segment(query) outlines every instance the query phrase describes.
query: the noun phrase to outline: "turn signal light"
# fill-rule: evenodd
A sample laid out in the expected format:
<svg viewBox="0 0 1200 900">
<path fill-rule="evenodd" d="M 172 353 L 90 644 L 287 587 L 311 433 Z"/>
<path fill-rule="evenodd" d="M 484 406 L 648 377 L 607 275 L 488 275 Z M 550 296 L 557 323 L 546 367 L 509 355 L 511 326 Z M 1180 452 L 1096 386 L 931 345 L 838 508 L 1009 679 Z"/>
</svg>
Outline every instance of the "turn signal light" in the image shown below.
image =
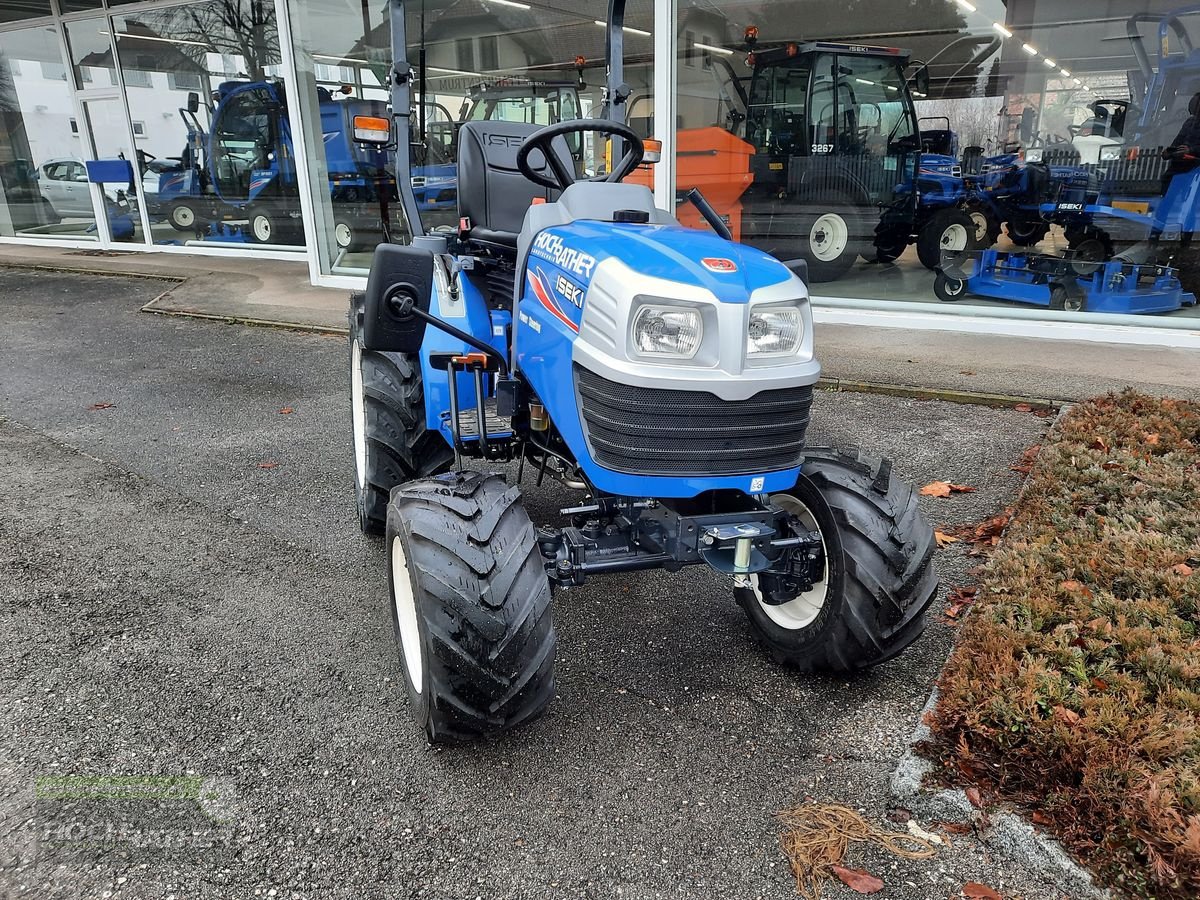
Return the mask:
<svg viewBox="0 0 1200 900">
<path fill-rule="evenodd" d="M 747 44 L 752 44 L 757 41 L 759 34 L 759 30 L 757 26 L 751 25 L 745 28 L 744 35 L 744 39 Z"/>
<path fill-rule="evenodd" d="M 662 157 L 662 142 L 656 139 L 645 139 L 643 142 L 643 162 L 647 164 L 652 164 L 660 162 Z"/>
<path fill-rule="evenodd" d="M 390 140 L 390 123 L 387 118 L 367 116 L 354 116 L 353 121 L 353 127 L 354 139 L 359 142 L 374 144 L 387 144 Z"/>
</svg>

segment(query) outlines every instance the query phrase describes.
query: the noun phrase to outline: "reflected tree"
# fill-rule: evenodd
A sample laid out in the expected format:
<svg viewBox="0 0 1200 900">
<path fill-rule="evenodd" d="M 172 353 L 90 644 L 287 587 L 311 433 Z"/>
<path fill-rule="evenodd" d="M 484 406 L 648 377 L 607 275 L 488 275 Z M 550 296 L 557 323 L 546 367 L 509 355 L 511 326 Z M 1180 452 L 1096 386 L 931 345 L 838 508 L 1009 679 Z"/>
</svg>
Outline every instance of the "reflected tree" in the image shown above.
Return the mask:
<svg viewBox="0 0 1200 900">
<path fill-rule="evenodd" d="M 141 22 L 161 34 L 170 36 L 180 51 L 205 68 L 205 55 L 209 53 L 241 57 L 245 76 L 253 81 L 263 80 L 267 75 L 266 68 L 281 63 L 277 22 L 273 0 L 210 0 L 205 2 L 139 15 Z"/>
</svg>

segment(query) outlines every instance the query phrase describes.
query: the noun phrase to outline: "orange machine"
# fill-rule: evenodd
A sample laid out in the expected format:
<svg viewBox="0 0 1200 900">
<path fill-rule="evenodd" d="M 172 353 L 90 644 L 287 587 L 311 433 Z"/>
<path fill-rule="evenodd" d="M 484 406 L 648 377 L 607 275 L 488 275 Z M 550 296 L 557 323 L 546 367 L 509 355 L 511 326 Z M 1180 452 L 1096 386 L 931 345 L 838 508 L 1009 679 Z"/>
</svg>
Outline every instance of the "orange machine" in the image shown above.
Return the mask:
<svg viewBox="0 0 1200 900">
<path fill-rule="evenodd" d="M 742 209 L 740 199 L 752 182 L 753 176 L 750 170 L 750 157 L 755 151 L 751 145 L 719 127 L 712 126 L 677 131 L 676 172 L 677 197 L 693 187 L 697 187 L 728 225 L 735 240 L 740 240 Z M 677 214 L 682 224 L 689 227 L 706 228 L 706 224 L 695 209 L 689 204 L 678 208 Z M 653 187 L 652 166 L 645 165 L 624 180 Z"/>
</svg>

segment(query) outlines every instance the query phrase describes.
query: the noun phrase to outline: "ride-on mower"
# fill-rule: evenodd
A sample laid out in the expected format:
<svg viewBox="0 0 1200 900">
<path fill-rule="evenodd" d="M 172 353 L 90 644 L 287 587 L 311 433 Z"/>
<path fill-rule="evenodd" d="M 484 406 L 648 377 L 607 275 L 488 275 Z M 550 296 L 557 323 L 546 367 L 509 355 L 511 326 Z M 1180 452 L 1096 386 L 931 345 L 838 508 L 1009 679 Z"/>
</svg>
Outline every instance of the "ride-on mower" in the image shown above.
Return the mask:
<svg viewBox="0 0 1200 900">
<path fill-rule="evenodd" d="M 920 636 L 936 587 L 933 534 L 918 512 L 916 495 L 885 460 L 804 445 L 818 365 L 806 284 L 796 272 L 765 253 L 723 238 L 724 224 L 702 197 L 692 198 L 716 234 L 683 228 L 641 185 L 620 183 L 645 159 L 643 143 L 623 121 L 628 88 L 622 83 L 623 0 L 609 0 L 606 119 L 570 120 L 544 127 L 497 121 L 465 122 L 458 137 L 459 229 L 456 234 L 416 234 L 410 245 L 379 245 L 365 292 L 351 298 L 350 339 L 357 505 L 363 530 L 386 533 L 391 615 L 414 716 L 432 742 L 467 740 L 528 724 L 543 714 L 554 695 L 555 634 L 550 597 L 594 577 L 705 564 L 728 583 L 755 636 L 774 659 L 804 671 L 851 672 L 896 657 Z M 393 103 L 397 172 L 408 171 L 411 68 L 406 63 L 403 3 L 392 3 Z M 557 526 L 536 528 L 522 506 L 522 488 L 539 489 L 548 475 L 581 493 Z M 567 138 L 590 133 L 613 140 L 611 171 L 590 181 L 577 176 Z M 413 225 L 419 222 L 409 180 L 401 177 L 402 203 Z M 355 129 L 361 140 L 389 141 L 365 119 Z M 512 482 L 495 467 L 515 462 Z"/>
</svg>

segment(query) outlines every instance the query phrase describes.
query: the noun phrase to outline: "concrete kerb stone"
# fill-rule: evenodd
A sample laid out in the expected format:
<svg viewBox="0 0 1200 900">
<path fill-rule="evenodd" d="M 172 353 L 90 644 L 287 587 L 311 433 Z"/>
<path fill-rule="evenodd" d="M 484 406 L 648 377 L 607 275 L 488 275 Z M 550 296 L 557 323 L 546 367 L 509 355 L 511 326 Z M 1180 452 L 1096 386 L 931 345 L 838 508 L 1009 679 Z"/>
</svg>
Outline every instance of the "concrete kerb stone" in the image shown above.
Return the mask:
<svg viewBox="0 0 1200 900">
<path fill-rule="evenodd" d="M 897 806 L 906 809 L 925 824 L 936 821 L 960 822 L 974 825 L 980 841 L 992 851 L 1054 881 L 1073 897 L 1106 900 L 1113 895 L 1095 884 L 1089 871 L 1076 862 L 1056 840 L 1038 831 L 1020 816 L 1005 809 L 990 810 L 985 817 L 971 803 L 964 790 L 947 788 L 925 788 L 924 781 L 934 768 L 933 763 L 916 752 L 918 745 L 932 740 L 932 732 L 925 719 L 937 707 L 938 691 L 936 685 L 931 692 L 910 737 L 906 751 L 899 759 L 889 779 L 889 796 Z M 1073 405 L 1063 403 L 1050 431 L 1051 435 L 1059 429 L 1063 417 Z M 1025 489 L 1023 484 L 1016 501 L 1020 501 Z"/>
<path fill-rule="evenodd" d="M 989 811 L 985 819 L 960 789 L 925 789 L 924 778 L 934 770 L 932 763 L 917 753 L 915 746 L 931 738 L 930 728 L 925 724 L 925 714 L 935 708 L 938 695 L 936 687 L 930 695 L 909 741 L 909 747 L 899 760 L 889 779 L 889 796 L 896 805 L 908 810 L 923 825 L 938 821 L 959 822 L 975 825 L 980 840 L 988 849 L 1056 883 L 1077 900 L 1084 898 L 1109 899 L 1112 893 L 1096 886 L 1090 873 L 1071 858 L 1058 842 L 1037 830 L 1017 814 L 1004 810 Z"/>
</svg>

